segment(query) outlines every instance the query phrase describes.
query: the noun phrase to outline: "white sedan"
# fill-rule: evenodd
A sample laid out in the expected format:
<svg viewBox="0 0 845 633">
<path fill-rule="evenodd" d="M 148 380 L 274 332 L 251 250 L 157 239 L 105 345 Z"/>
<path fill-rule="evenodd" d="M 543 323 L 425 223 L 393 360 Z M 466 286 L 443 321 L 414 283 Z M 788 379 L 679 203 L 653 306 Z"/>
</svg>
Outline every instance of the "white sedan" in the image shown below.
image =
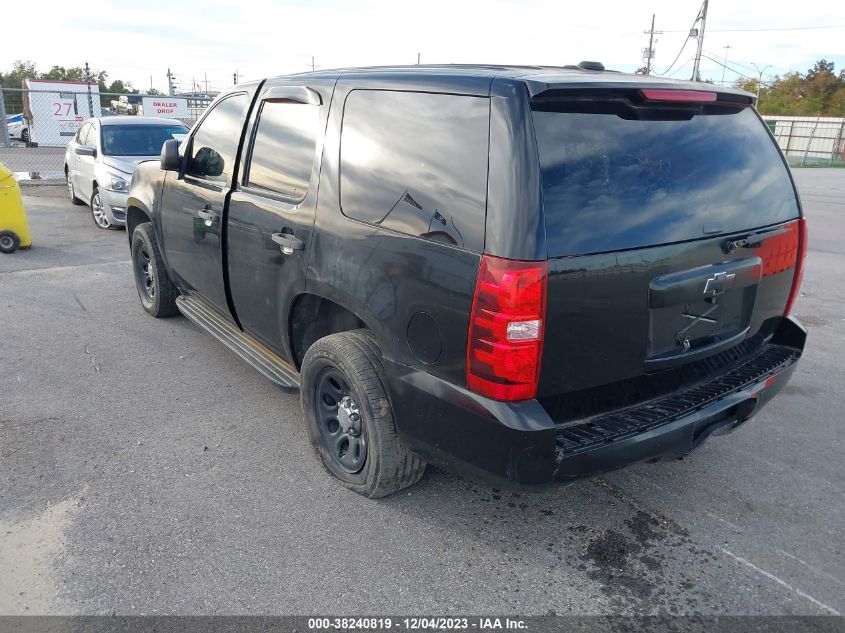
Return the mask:
<svg viewBox="0 0 845 633">
<path fill-rule="evenodd" d="M 164 142 L 172 138 L 182 139 L 188 132 L 188 128 L 178 120 L 133 116 L 109 116 L 104 118 L 92 118 L 87 120 L 68 144 L 65 156 L 65 171 L 69 198 L 75 204 L 86 204 L 90 206 L 93 220 L 97 226 L 104 229 L 122 227 L 126 220 L 126 205 L 130 180 L 135 168 L 142 161 L 158 159 Z"/>
</svg>

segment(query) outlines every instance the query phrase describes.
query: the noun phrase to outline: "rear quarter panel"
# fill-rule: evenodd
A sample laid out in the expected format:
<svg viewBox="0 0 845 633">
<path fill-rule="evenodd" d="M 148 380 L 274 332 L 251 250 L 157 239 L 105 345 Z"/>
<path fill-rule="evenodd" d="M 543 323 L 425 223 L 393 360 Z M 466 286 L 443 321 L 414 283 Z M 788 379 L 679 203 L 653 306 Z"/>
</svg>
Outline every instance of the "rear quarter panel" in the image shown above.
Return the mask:
<svg viewBox="0 0 845 633">
<path fill-rule="evenodd" d="M 353 220 L 343 214 L 340 207 L 339 184 L 340 135 L 345 98 L 351 87 L 339 84 L 336 90 L 326 133 L 315 227 L 307 273 L 307 291 L 331 300 L 351 310 L 372 330 L 386 358 L 401 364 L 421 369 L 458 385 L 465 385 L 465 359 L 467 330 L 480 254 Z M 436 324 L 429 333 L 439 340 L 440 350 L 436 361 L 425 363 L 410 351 L 407 328 L 413 316 L 430 315 Z"/>
</svg>

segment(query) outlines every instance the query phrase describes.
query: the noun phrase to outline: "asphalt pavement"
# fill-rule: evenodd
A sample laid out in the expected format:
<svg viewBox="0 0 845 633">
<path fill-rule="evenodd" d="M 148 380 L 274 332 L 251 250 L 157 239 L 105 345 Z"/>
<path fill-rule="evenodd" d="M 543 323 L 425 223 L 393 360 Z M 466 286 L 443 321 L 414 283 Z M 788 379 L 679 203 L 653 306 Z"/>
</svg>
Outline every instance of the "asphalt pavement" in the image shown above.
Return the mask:
<svg viewBox="0 0 845 633">
<path fill-rule="evenodd" d="M 714 437 L 686 460 L 634 467 L 569 487 L 533 492 L 492 489 L 431 468 L 417 486 L 380 501 L 368 501 L 336 484 L 323 470 L 308 444 L 297 396 L 286 395 L 182 317 L 156 321 L 141 310 L 133 283 L 125 231 L 98 230 L 85 207 L 71 206 L 59 186 L 25 189 L 35 247 L 0 259 L 0 613 L 165 614 L 447 614 L 451 613 L 590 614 L 845 614 L 845 489 L 843 403 L 845 340 L 845 169 L 795 170 L 811 230 L 807 272 L 797 312 L 810 331 L 809 346 L 789 386 L 754 419 L 730 436 Z"/>
</svg>

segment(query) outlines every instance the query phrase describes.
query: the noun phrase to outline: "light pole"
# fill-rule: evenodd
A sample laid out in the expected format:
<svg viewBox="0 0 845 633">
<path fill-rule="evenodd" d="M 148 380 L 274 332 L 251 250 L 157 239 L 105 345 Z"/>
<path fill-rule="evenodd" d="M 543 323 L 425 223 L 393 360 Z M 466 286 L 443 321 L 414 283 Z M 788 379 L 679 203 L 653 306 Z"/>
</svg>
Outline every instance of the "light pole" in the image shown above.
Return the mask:
<svg viewBox="0 0 845 633">
<path fill-rule="evenodd" d="M 724 84 L 725 71 L 727 67 L 727 62 L 729 49 L 733 47 L 730 45 L 726 45 L 724 48 L 726 52 L 725 51 L 725 55 L 722 72 L 722 78 L 720 82 L 720 84 Z"/>
<path fill-rule="evenodd" d="M 757 101 L 759 101 L 761 85 L 762 81 L 762 76 L 766 70 L 773 65 L 767 65 L 761 70 L 756 64 L 752 62 L 752 66 L 758 71 L 759 76 L 757 86 Z"/>
</svg>

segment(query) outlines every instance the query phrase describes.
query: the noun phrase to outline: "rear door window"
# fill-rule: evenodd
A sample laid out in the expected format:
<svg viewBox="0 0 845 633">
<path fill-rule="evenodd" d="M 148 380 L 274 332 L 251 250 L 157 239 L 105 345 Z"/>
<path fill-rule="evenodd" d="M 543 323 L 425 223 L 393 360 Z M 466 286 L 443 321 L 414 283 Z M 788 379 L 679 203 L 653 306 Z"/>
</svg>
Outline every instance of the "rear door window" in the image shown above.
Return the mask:
<svg viewBox="0 0 845 633">
<path fill-rule="evenodd" d="M 569 106 L 535 105 L 532 113 L 539 151 L 549 257 L 612 251 L 688 240 L 775 224 L 798 216 L 798 206 L 791 180 L 774 143 L 751 108 L 696 115 L 684 120 L 641 120 L 622 118 L 618 114 L 564 111 Z"/>
<path fill-rule="evenodd" d="M 371 90 L 353 90 L 345 101 L 341 140 L 340 197 L 343 213 L 352 218 L 403 233 L 474 251 L 483 250 L 486 203 L 489 119 L 489 99 L 481 97 L 427 93 Z"/>
</svg>

